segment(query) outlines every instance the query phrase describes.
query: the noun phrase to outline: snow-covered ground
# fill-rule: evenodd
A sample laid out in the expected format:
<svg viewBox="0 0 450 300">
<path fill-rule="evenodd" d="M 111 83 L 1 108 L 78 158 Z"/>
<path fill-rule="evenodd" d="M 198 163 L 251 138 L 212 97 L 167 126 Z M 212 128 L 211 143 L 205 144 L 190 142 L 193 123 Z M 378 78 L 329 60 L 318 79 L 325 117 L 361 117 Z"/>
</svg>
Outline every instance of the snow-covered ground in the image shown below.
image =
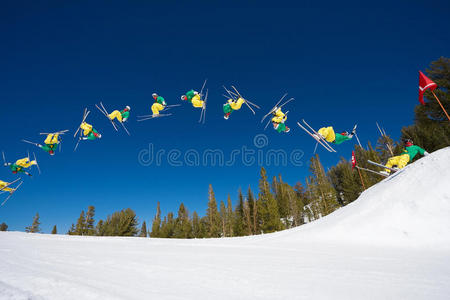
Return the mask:
<svg viewBox="0 0 450 300">
<path fill-rule="evenodd" d="M 368 190 L 355 202 L 324 218 L 305 226 L 277 233 L 252 237 L 204 240 L 176 240 L 133 238 L 78 237 L 58 235 L 30 234 L 15 232 L 0 233 L 0 299 L 272 299 L 450 299 L 450 180 L 450 147 L 436 152 L 416 162 L 397 175 L 387 179 Z"/>
</svg>

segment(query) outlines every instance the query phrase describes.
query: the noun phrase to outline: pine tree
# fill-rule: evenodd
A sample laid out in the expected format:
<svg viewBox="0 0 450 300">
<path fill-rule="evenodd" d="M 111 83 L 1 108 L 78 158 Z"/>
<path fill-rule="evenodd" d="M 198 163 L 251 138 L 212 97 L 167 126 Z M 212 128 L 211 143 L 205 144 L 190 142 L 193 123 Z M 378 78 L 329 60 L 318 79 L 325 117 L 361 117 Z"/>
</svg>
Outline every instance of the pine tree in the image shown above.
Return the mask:
<svg viewBox="0 0 450 300">
<path fill-rule="evenodd" d="M 83 209 L 80 215 L 80 216 L 77 221 L 75 231 L 75 235 L 85 235 L 86 231 L 86 220 L 84 211 Z"/>
<path fill-rule="evenodd" d="M 57 228 L 55 224 L 51 232 L 51 234 L 57 234 Z"/>
<path fill-rule="evenodd" d="M 234 214 L 234 218 L 233 223 L 234 223 L 233 228 L 234 236 L 242 236 L 246 235 L 244 227 L 244 198 L 241 189 L 239 189 L 238 194 L 238 202 L 235 208 Z"/>
<path fill-rule="evenodd" d="M 221 228 L 220 223 L 221 225 L 220 217 L 219 213 L 217 209 L 217 204 L 212 186 L 213 185 L 209 185 L 209 190 L 208 203 L 207 214 L 206 212 L 208 231 L 208 237 L 220 237 Z"/>
<path fill-rule="evenodd" d="M 106 236 L 136 236 L 139 231 L 137 227 L 138 223 L 137 218 L 135 213 L 132 209 L 128 208 L 118 212 L 116 212 L 111 215 L 107 217 L 106 221 L 103 222 L 104 234 Z"/>
<path fill-rule="evenodd" d="M 3 223 L 0 224 L 0 231 L 7 231 L 8 227 L 8 225 L 7 224 L 3 222 Z"/>
<path fill-rule="evenodd" d="M 221 221 L 221 236 L 226 237 L 230 235 L 228 235 L 227 224 L 227 213 L 225 205 L 225 204 L 221 199 L 220 204 L 220 212 L 219 210 Z"/>
<path fill-rule="evenodd" d="M 171 212 L 169 212 L 161 224 L 160 235 L 160 237 L 165 238 L 172 238 L 174 237 L 176 222 L 175 224 L 174 214 Z"/>
<path fill-rule="evenodd" d="M 76 235 L 75 230 L 76 232 L 75 225 L 73 222 L 70 228 L 67 233 L 69 235 Z"/>
<path fill-rule="evenodd" d="M 179 208 L 177 217 L 175 221 L 174 236 L 176 238 L 191 238 L 192 236 L 192 227 L 191 222 L 189 219 L 189 214 L 183 203 L 181 203 Z"/>
<path fill-rule="evenodd" d="M 270 186 L 267 180 L 266 170 L 263 168 L 261 168 L 261 177 L 259 183 L 258 211 L 261 217 L 261 228 L 263 232 L 268 233 L 276 231 L 283 229 L 283 225 L 280 219 L 277 203 L 273 195 L 270 190 Z"/>
<path fill-rule="evenodd" d="M 233 227 L 233 222 L 234 218 L 232 202 L 229 194 L 227 199 L 226 218 L 226 226 L 228 234 L 230 237 L 234 236 Z"/>
<path fill-rule="evenodd" d="M 34 218 L 33 217 L 33 221 L 32 225 L 25 228 L 25 231 L 29 233 L 37 233 L 41 232 L 40 226 L 41 222 L 40 224 L 39 218 L 40 218 L 38 213 L 37 212 Z"/>
<path fill-rule="evenodd" d="M 86 222 L 85 235 L 89 235 L 90 236 L 95 235 L 95 230 L 94 225 L 95 221 L 94 219 L 95 211 L 95 207 L 93 206 L 89 206 L 86 215 Z"/>
<path fill-rule="evenodd" d="M 161 237 L 160 234 L 161 220 L 161 216 L 160 203 L 158 200 L 157 205 L 157 212 L 152 224 L 152 230 L 150 234 L 150 237 L 157 238 L 157 237 Z"/>
<path fill-rule="evenodd" d="M 196 211 L 193 212 L 192 223 L 192 234 L 193 238 L 204 238 L 204 235 L 202 235 L 202 231 L 201 226 L 200 219 Z"/>
<path fill-rule="evenodd" d="M 99 220 L 96 226 L 95 230 L 95 234 L 98 236 L 103 236 L 105 235 L 105 231 L 104 222 L 103 220 Z"/>
<path fill-rule="evenodd" d="M 316 203 L 320 213 L 321 217 L 328 215 L 339 207 L 339 204 L 337 200 L 336 192 L 327 176 L 321 163 L 318 155 L 316 153 L 316 157 L 311 158 L 310 170 L 313 175 L 311 177 L 310 187 L 315 198 Z"/>
<path fill-rule="evenodd" d="M 147 237 L 147 226 L 145 221 L 143 221 L 139 235 L 139 237 Z"/>
</svg>

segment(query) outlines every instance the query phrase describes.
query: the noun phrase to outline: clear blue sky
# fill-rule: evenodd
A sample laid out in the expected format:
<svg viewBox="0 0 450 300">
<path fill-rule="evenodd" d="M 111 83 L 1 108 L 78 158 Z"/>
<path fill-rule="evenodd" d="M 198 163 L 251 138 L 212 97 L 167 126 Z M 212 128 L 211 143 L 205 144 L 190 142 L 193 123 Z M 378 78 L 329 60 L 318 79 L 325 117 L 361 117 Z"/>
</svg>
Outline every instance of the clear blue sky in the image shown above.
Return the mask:
<svg viewBox="0 0 450 300">
<path fill-rule="evenodd" d="M 21 190 L 0 210 L 0 222 L 6 222 L 11 230 L 22 230 L 30 224 L 35 213 L 40 212 L 43 230 L 48 233 L 55 223 L 62 233 L 77 219 L 81 210 L 92 204 L 97 208 L 97 219 L 127 207 L 133 208 L 141 219 L 150 223 L 159 200 L 164 213 L 177 210 L 180 202 L 203 215 L 206 208 L 208 184 L 213 184 L 218 200 L 225 200 L 229 192 L 236 203 L 238 187 L 245 189 L 250 185 L 256 190 L 260 166 L 247 167 L 239 162 L 232 167 L 174 167 L 167 165 L 143 167 L 138 162 L 138 152 L 153 142 L 155 149 L 178 149 L 183 153 L 187 150 L 222 149 L 226 155 L 245 145 L 254 149 L 253 137 L 264 132 L 259 120 L 286 91 L 297 100 L 288 105 L 291 134 L 279 134 L 270 128 L 266 132 L 270 145 L 262 149 L 303 149 L 304 166 L 267 166 L 269 176 L 280 174 L 292 185 L 308 176 L 307 162 L 314 148 L 314 141 L 295 126 L 295 121 L 305 118 L 316 128 L 327 125 L 348 130 L 357 122 L 361 140 L 364 144 L 377 138 L 375 122 L 379 121 L 394 138 L 398 138 L 401 127 L 413 123 L 413 108 L 417 104 L 418 70 L 424 70 L 431 61 L 450 54 L 448 1 L 396 1 L 343 3 L 334 1 L 294 1 L 290 3 L 269 1 L 233 2 L 204 1 L 181 4 L 173 1 L 4 1 L 0 13 L 0 90 L 2 135 L 0 145 L 10 161 L 25 156 L 27 150 L 37 152 L 43 174 L 32 179 L 26 178 Z M 70 133 L 63 141 L 63 151 L 52 158 L 19 140 L 24 139 L 42 142 L 38 133 L 67 129 L 74 131 L 80 122 L 84 106 L 93 111 L 88 119 L 103 135 L 102 141 L 84 142 L 76 153 L 72 151 L 74 143 Z M 189 88 L 200 89 L 204 78 L 208 78 L 209 100 L 206 126 L 198 125 L 199 111 L 187 105 L 174 109 L 172 117 L 137 123 L 135 116 L 150 113 L 151 93 L 158 92 L 171 104 L 181 103 L 180 95 Z M 245 107 L 226 121 L 222 118 L 222 85 L 236 85 L 244 96 L 263 107 L 255 117 Z M 101 99 L 109 110 L 131 105 L 132 116 L 127 126 L 132 133 L 131 137 L 115 132 L 109 122 L 92 106 Z M 320 149 L 319 153 L 326 167 L 334 165 L 341 156 L 349 157 L 353 143 L 338 146 L 338 154 L 331 154 Z M 0 179 L 10 181 L 16 178 L 4 167 L 0 172 Z"/>
</svg>

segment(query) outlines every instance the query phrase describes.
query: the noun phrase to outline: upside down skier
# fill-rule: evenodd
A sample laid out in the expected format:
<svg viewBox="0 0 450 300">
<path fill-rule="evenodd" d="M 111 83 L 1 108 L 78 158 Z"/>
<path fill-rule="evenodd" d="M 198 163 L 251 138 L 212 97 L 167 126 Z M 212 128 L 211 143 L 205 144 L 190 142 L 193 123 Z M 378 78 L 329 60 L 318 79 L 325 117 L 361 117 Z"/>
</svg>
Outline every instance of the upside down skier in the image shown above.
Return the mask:
<svg viewBox="0 0 450 300">
<path fill-rule="evenodd" d="M 236 100 L 232 99 L 228 99 L 226 103 L 223 106 L 224 118 L 226 120 L 228 120 L 230 115 L 233 111 L 240 110 L 245 101 L 243 98 L 240 97 Z"/>
<path fill-rule="evenodd" d="M 44 145 L 42 145 L 38 143 L 31 142 L 26 140 L 21 140 L 24 142 L 34 145 L 38 147 L 49 154 L 53 156 L 55 154 L 55 150 L 61 143 L 61 135 L 62 135 L 68 131 L 69 130 L 65 130 L 54 133 L 40 133 L 46 135 L 46 139 L 44 141 Z"/>
<path fill-rule="evenodd" d="M 291 130 L 285 124 L 285 123 L 287 119 L 287 114 L 283 113 L 281 109 L 282 108 L 276 108 L 272 114 L 273 116 L 271 121 L 275 130 L 279 133 L 283 132 L 287 133 Z"/>
<path fill-rule="evenodd" d="M 5 162 L 4 165 L 7 167 L 9 167 L 13 174 L 22 173 L 23 173 L 29 176 L 33 176 L 28 172 L 24 170 L 33 166 L 33 165 L 37 165 L 37 161 L 35 160 L 29 161 L 31 160 L 27 157 L 25 158 L 17 160 L 15 163 L 9 163 Z"/>
<path fill-rule="evenodd" d="M 99 139 L 102 137 L 100 133 L 90 124 L 86 123 L 88 122 L 83 122 L 80 126 L 81 131 L 82 129 L 82 135 L 84 136 L 80 136 L 79 140 L 94 140 Z"/>
<path fill-rule="evenodd" d="M 414 144 L 411 139 L 404 140 L 405 148 L 401 155 L 395 156 L 390 158 L 386 164 L 386 170 L 379 172 L 386 175 L 390 174 L 392 168 L 396 166 L 397 169 L 402 169 L 410 162 L 414 159 L 417 154 L 420 154 L 424 156 L 430 155 L 427 151 L 420 147 Z"/>
<path fill-rule="evenodd" d="M 205 104 L 204 100 L 201 99 L 201 93 L 200 95 L 197 91 L 191 90 L 187 92 L 186 93 L 186 94 L 181 96 L 181 100 L 186 101 L 187 101 L 193 105 L 193 107 L 198 108 L 204 108 Z"/>
<path fill-rule="evenodd" d="M 116 119 L 121 123 L 123 123 L 127 121 L 130 115 L 130 110 L 131 110 L 130 106 L 126 106 L 123 110 L 119 111 L 120 110 L 115 110 L 111 113 L 108 116 L 111 121 L 112 121 L 115 119 Z"/>
<path fill-rule="evenodd" d="M 340 133 L 336 133 L 333 127 L 329 126 L 330 127 L 324 127 L 319 129 L 318 132 L 319 135 L 328 142 L 338 145 L 344 142 L 352 139 L 356 132 L 356 128 L 354 128 L 350 134 L 346 131 L 344 131 Z"/>
</svg>

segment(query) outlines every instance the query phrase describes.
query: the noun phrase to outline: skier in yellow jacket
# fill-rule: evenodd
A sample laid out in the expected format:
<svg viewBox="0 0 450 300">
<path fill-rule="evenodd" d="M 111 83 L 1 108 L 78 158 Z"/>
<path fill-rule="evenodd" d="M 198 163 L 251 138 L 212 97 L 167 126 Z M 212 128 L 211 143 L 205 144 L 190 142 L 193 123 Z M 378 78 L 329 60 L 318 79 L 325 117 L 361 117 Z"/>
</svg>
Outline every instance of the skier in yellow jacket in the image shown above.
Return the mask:
<svg viewBox="0 0 450 300">
<path fill-rule="evenodd" d="M 231 113 L 236 110 L 240 110 L 245 101 L 242 97 L 240 97 L 236 100 L 230 99 L 228 99 L 227 103 L 223 105 L 224 118 L 227 120 L 228 120 Z"/>
<path fill-rule="evenodd" d="M 17 160 L 15 163 L 9 163 L 5 162 L 4 166 L 9 167 L 13 174 L 22 173 L 27 174 L 25 175 L 31 176 L 31 174 L 24 170 L 34 165 L 37 165 L 37 162 L 34 160 L 30 161 L 28 157 L 25 158 Z"/>
</svg>

